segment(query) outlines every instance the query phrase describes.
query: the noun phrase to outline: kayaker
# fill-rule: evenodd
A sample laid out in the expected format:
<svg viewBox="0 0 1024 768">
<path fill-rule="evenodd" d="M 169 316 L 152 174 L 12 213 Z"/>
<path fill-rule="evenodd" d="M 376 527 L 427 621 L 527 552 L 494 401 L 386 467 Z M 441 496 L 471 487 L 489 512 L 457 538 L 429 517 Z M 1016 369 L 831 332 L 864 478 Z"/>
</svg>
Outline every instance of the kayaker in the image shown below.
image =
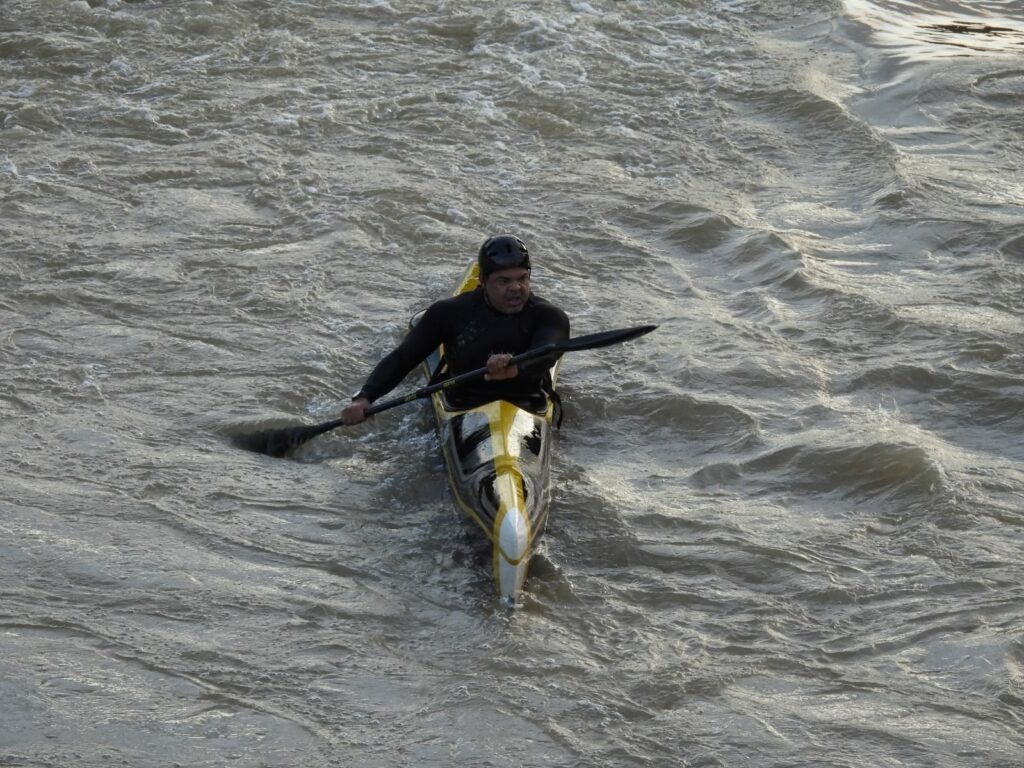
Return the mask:
<svg viewBox="0 0 1024 768">
<path fill-rule="evenodd" d="M 481 284 L 476 290 L 439 301 L 431 305 L 397 348 L 379 362 L 351 403 L 342 412 L 342 419 L 349 425 L 361 423 L 367 418 L 365 412 L 372 402 L 391 391 L 419 364 L 443 343 L 445 354 L 444 378 L 487 366 L 485 381 L 453 387 L 447 394 L 450 400 L 468 405 L 500 399 L 520 403 L 544 404 L 548 395 L 558 400 L 551 385 L 549 370 L 557 358 L 534 360 L 525 368 L 508 364 L 514 355 L 551 342 L 561 342 L 569 338 L 570 324 L 566 312 L 531 292 L 531 261 L 526 245 L 517 236 L 499 235 L 487 239 L 480 248 L 478 256 Z"/>
</svg>

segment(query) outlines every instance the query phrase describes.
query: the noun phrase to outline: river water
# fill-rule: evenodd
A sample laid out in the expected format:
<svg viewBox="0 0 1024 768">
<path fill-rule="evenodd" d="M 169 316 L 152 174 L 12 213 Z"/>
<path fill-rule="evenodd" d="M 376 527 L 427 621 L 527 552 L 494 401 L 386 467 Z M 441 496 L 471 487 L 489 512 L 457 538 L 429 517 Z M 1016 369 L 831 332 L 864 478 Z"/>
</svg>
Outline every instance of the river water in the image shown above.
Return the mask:
<svg viewBox="0 0 1024 768">
<path fill-rule="evenodd" d="M 1016 0 L 631 0 L 264 2 L 3 0 L 0 14 L 0 764 L 6 766 L 870 766 L 1019 767 L 1024 755 L 1024 66 L 1024 7 Z M 630 345 L 567 356 L 561 372 L 567 420 L 555 447 L 552 515 L 520 609 L 498 605 L 476 534 L 452 505 L 428 410 L 419 402 L 318 439 L 289 461 L 236 450 L 228 436 L 271 424 L 332 419 L 416 310 L 449 292 L 486 234 L 519 233 L 536 256 L 535 290 L 565 307 L 578 334 L 654 321 L 661 329 Z"/>
</svg>

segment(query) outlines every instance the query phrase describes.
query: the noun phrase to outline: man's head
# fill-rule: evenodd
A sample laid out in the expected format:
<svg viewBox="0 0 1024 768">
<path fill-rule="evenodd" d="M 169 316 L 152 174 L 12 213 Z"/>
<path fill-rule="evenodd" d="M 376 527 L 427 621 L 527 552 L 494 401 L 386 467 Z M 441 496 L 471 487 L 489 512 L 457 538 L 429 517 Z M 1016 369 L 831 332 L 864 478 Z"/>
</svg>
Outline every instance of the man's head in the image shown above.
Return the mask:
<svg viewBox="0 0 1024 768">
<path fill-rule="evenodd" d="M 513 236 L 503 235 L 489 238 L 482 244 L 477 260 L 480 268 L 480 280 L 490 305 L 500 312 L 507 314 L 513 314 L 522 310 L 530 294 L 530 273 L 531 267 L 529 254 L 525 245 L 520 239 Z"/>
</svg>

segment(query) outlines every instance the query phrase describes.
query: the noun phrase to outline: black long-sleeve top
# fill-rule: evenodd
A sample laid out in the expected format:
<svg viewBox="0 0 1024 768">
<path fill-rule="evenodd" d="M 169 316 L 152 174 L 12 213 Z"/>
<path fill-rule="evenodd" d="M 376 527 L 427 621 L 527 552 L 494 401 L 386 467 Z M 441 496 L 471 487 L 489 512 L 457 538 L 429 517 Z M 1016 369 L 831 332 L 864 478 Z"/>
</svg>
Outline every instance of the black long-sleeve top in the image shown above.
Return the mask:
<svg viewBox="0 0 1024 768">
<path fill-rule="evenodd" d="M 513 314 L 500 313 L 488 304 L 482 287 L 472 291 L 439 301 L 430 306 L 397 348 L 379 362 L 356 397 L 365 397 L 372 402 L 393 389 L 439 345 L 443 345 L 449 376 L 484 367 L 491 354 L 518 354 L 548 343 L 569 339 L 570 323 L 564 311 L 532 293 L 521 311 Z M 555 354 L 549 358 L 532 361 L 513 378 L 494 382 L 479 381 L 452 388 L 450 395 L 456 399 L 482 401 L 501 399 L 516 401 L 536 399 L 543 392 L 548 371 L 557 358 Z"/>
</svg>

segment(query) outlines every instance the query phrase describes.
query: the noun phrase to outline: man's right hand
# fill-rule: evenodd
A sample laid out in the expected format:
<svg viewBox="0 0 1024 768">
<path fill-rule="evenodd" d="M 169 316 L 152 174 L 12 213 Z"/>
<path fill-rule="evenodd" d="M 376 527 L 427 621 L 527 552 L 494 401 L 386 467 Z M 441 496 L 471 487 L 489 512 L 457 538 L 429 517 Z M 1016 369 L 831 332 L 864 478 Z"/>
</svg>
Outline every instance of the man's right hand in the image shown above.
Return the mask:
<svg viewBox="0 0 1024 768">
<path fill-rule="evenodd" d="M 341 417 L 344 423 L 349 426 L 358 424 L 367 420 L 366 410 L 370 405 L 370 401 L 365 398 L 359 398 L 354 401 L 342 411 Z"/>
</svg>

